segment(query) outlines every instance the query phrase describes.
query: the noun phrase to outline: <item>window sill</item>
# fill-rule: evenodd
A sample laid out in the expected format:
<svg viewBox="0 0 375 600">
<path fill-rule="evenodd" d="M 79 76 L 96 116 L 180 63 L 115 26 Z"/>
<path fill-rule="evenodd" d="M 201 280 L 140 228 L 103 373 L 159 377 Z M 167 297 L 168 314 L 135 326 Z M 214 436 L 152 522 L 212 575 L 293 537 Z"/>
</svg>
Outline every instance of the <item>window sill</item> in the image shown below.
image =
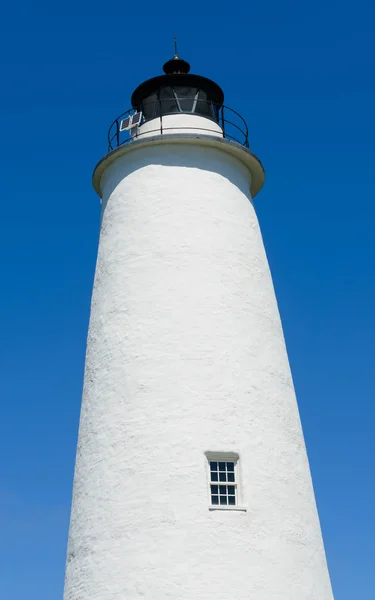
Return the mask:
<svg viewBox="0 0 375 600">
<path fill-rule="evenodd" d="M 247 511 L 247 507 L 238 505 L 232 506 L 224 505 L 218 506 L 214 505 L 210 505 L 209 508 L 210 511 L 220 510 L 223 511 L 240 511 L 245 512 Z"/>
</svg>

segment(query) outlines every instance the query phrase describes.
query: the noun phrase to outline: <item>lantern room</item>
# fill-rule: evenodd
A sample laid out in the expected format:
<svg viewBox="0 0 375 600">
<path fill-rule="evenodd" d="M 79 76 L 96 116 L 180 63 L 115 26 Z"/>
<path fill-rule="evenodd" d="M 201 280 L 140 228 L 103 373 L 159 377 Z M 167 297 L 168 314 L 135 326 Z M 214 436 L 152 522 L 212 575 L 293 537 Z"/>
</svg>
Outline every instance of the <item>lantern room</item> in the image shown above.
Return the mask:
<svg viewBox="0 0 375 600">
<path fill-rule="evenodd" d="M 216 83 L 209 79 L 198 75 L 190 74 L 190 64 L 176 55 L 162 66 L 165 74 L 148 80 L 137 87 L 132 96 L 131 101 L 133 108 L 137 111 L 142 113 L 145 121 L 164 116 L 178 113 L 191 114 L 208 118 L 218 122 L 220 117 L 220 109 L 223 105 L 224 99 L 224 94 L 222 90 Z"/>
</svg>

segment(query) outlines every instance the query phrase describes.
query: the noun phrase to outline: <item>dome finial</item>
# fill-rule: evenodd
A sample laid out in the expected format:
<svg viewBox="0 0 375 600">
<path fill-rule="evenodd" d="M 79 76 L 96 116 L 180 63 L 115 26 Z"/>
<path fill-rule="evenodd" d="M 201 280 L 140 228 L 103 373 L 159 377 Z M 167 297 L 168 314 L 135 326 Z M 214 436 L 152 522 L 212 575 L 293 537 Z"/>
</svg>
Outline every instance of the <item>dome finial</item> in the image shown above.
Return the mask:
<svg viewBox="0 0 375 600">
<path fill-rule="evenodd" d="M 190 65 L 185 61 L 179 57 L 178 53 L 177 44 L 177 37 L 178 36 L 174 35 L 174 54 L 173 58 L 166 62 L 163 66 L 163 70 L 167 75 L 174 74 L 185 74 L 189 73 L 190 69 Z"/>
</svg>

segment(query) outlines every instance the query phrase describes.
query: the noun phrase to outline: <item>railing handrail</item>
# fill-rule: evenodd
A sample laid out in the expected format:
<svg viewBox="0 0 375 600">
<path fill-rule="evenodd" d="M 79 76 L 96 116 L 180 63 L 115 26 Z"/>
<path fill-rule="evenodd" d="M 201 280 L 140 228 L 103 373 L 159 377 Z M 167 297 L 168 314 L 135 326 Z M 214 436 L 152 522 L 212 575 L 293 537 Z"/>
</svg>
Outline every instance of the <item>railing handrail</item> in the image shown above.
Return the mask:
<svg viewBox="0 0 375 600">
<path fill-rule="evenodd" d="M 191 114 L 191 115 L 205 118 L 218 124 L 221 128 L 223 133 L 223 137 L 227 138 L 248 148 L 248 127 L 244 118 L 236 111 L 225 105 L 220 105 L 208 100 L 200 99 L 196 99 L 195 96 L 177 97 L 178 101 L 192 100 L 196 103 L 205 103 L 208 107 L 217 107 L 217 117 L 201 114 L 199 112 L 185 111 L 181 110 L 162 113 L 162 103 L 174 99 L 160 99 L 153 101 L 145 102 L 142 106 L 158 105 L 161 114 L 146 118 L 143 124 L 155 119 L 160 119 L 160 125 L 158 129 L 137 133 L 135 137 L 130 135 L 121 142 L 120 134 L 125 133 L 120 131 L 120 124 L 123 119 L 138 111 L 133 107 L 119 115 L 112 123 L 108 131 L 108 150 L 110 151 L 117 147 L 134 140 L 134 138 L 138 138 L 147 133 L 159 132 L 161 135 L 165 131 L 176 129 L 196 130 L 209 132 L 217 134 L 217 129 L 200 128 L 195 126 L 190 127 L 184 126 L 165 127 L 162 121 L 163 117 L 173 115 Z M 238 131 L 244 139 L 242 140 L 227 132 L 226 124 Z M 227 110 L 234 115 L 241 121 L 239 125 L 226 118 Z M 115 139 L 116 145 L 112 146 Z"/>
</svg>

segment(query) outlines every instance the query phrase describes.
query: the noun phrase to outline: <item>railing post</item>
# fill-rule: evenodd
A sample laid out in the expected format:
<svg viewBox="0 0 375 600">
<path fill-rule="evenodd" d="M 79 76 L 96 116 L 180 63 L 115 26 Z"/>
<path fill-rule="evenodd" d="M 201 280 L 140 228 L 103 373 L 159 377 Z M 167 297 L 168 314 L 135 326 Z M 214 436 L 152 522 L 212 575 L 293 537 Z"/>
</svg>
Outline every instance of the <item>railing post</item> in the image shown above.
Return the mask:
<svg viewBox="0 0 375 600">
<path fill-rule="evenodd" d="M 161 99 L 159 99 L 159 105 L 160 121 L 160 133 L 162 136 L 163 132 L 163 128 L 162 115 L 162 110 Z"/>
<path fill-rule="evenodd" d="M 117 148 L 120 144 L 120 136 L 119 123 L 117 118 L 116 123 L 116 134 Z"/>
<path fill-rule="evenodd" d="M 224 106 L 222 106 L 221 109 L 222 128 L 223 132 L 223 136 L 225 139 L 225 128 L 224 111 Z"/>
</svg>

